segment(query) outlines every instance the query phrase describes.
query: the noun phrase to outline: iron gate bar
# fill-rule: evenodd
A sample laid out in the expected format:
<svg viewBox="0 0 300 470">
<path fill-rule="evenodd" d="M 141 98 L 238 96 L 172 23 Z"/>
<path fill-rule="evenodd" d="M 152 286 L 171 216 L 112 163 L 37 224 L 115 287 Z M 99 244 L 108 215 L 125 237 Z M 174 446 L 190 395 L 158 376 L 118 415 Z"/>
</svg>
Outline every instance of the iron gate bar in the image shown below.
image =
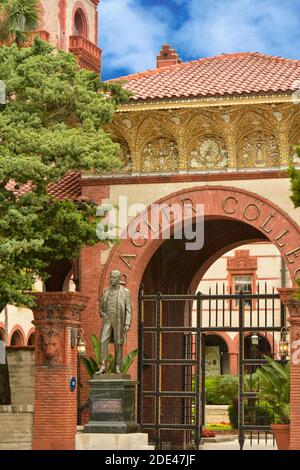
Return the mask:
<svg viewBox="0 0 300 470">
<path fill-rule="evenodd" d="M 143 429 L 154 429 L 158 430 L 162 429 L 169 430 L 187 430 L 194 431 L 195 429 L 195 425 L 181 424 L 170 424 L 172 423 L 164 424 L 146 423 L 144 424 L 143 425 Z"/>
<path fill-rule="evenodd" d="M 267 432 L 270 431 L 270 427 L 269 426 L 257 425 L 244 425 L 243 428 L 244 431 L 263 431 Z"/>
<path fill-rule="evenodd" d="M 161 430 L 173 430 L 194 431 L 194 444 L 199 448 L 201 437 L 202 428 L 205 418 L 205 337 L 206 333 L 230 332 L 239 334 L 239 360 L 238 364 L 239 376 L 239 399 L 238 403 L 239 419 L 239 443 L 242 450 L 245 440 L 245 432 L 250 432 L 250 438 L 252 443 L 252 433 L 257 432 L 259 437 L 259 432 L 265 432 L 267 439 L 267 434 L 270 430 L 270 426 L 245 424 L 245 400 L 257 398 L 257 391 L 245 392 L 244 387 L 245 366 L 258 366 L 268 363 L 264 359 L 244 358 L 244 352 L 246 333 L 264 333 L 264 337 L 267 338 L 267 332 L 272 333 L 273 345 L 272 350 L 274 355 L 275 333 L 279 333 L 285 324 L 286 319 L 284 306 L 280 303 L 280 325 L 275 326 L 275 300 L 279 300 L 279 294 L 275 294 L 273 289 L 271 294 L 267 293 L 265 285 L 265 293 L 260 293 L 259 286 L 256 294 L 241 293 L 236 294 L 226 293 L 223 285 L 223 294 L 211 294 L 211 287 L 208 294 L 167 294 L 145 295 L 141 289 L 139 299 L 139 345 L 138 416 L 142 429 L 151 429 L 155 431 L 156 448 L 161 449 Z M 164 300 L 173 302 L 192 301 L 196 303 L 196 326 L 162 326 L 162 307 Z M 191 375 L 195 378 L 194 391 L 173 391 L 161 390 L 162 384 L 162 369 L 164 365 L 181 366 L 191 366 Z M 162 334 L 187 333 L 191 338 L 195 338 L 195 349 L 191 348 L 191 355 L 194 359 L 162 358 Z M 186 398 L 195 401 L 188 418 L 190 422 L 161 423 L 161 401 L 163 397 L 178 398 L 183 398 L 183 406 L 186 406 Z M 155 423 L 143 423 L 143 397 L 155 397 Z M 155 390 L 143 390 L 143 366 L 155 365 Z M 144 358 L 144 335 L 148 333 L 154 333 L 156 342 L 155 353 L 155 359 Z M 156 319 L 155 326 L 144 326 L 144 306 L 155 301 L 155 311 Z M 202 306 L 202 301 L 208 301 L 209 308 L 208 313 L 209 325 L 203 327 Z M 250 309 L 245 311 L 244 305 L 246 300 L 257 300 L 255 309 L 257 317 L 255 321 L 253 315 L 253 302 L 250 303 Z M 215 326 L 211 326 L 213 309 L 211 304 L 215 301 Z M 225 325 L 225 308 L 229 315 L 229 325 Z M 238 301 L 238 308 L 231 308 L 234 300 Z M 232 326 L 232 318 L 236 320 L 238 325 Z M 271 300 L 271 308 L 268 308 L 268 300 Z M 195 405 L 194 422 L 192 413 Z M 225 306 L 228 299 L 229 310 Z M 220 312 L 219 303 L 220 299 L 222 303 Z M 263 301 L 264 309 L 259 304 Z M 188 373 L 184 367 L 184 374 Z M 250 323 L 247 327 L 244 322 Z M 186 357 L 186 348 L 183 353 Z M 260 317 L 264 311 L 264 317 Z M 184 414 L 184 422 L 187 416 Z M 271 316 L 267 315 L 270 310 Z M 219 326 L 222 320 L 223 325 Z"/>
<path fill-rule="evenodd" d="M 195 392 L 182 392 L 176 391 L 178 392 L 170 391 L 161 391 L 160 394 L 161 397 L 170 397 L 168 396 L 183 397 L 192 398 L 197 396 L 197 393 Z M 143 391 L 143 395 L 151 397 L 152 396 L 156 396 L 156 392 L 152 391 Z"/>
<path fill-rule="evenodd" d="M 206 407 L 205 398 L 205 385 L 206 367 L 205 352 L 206 342 L 206 338 L 205 333 L 202 333 L 202 343 L 201 370 L 201 434 L 202 436 L 202 432 L 203 426 L 205 422 L 205 405 Z"/>
<path fill-rule="evenodd" d="M 201 332 L 214 332 L 212 331 L 219 332 L 223 331 L 234 332 L 240 332 L 238 331 L 247 332 L 265 332 L 267 327 L 267 331 L 270 332 L 274 331 L 275 332 L 281 331 L 281 326 L 275 327 L 271 327 L 267 326 L 263 327 L 248 327 L 246 326 L 241 328 L 237 327 L 230 327 L 226 326 L 224 327 L 201 327 Z M 184 327 L 161 327 L 160 329 L 162 333 L 186 332 L 193 332 L 197 333 L 197 328 L 193 328 L 189 329 Z M 151 327 L 144 327 L 143 330 L 145 332 L 151 332 L 155 333 L 157 328 Z"/>
<path fill-rule="evenodd" d="M 175 365 L 190 365 L 197 364 L 197 360 L 181 359 L 175 359 L 169 358 L 171 359 L 157 359 L 159 360 L 153 359 L 147 359 L 143 360 L 143 364 L 145 365 L 154 364 L 169 364 L 171 363 Z"/>
<path fill-rule="evenodd" d="M 161 295 L 158 291 L 156 299 L 156 318 L 157 322 L 156 347 L 157 347 L 156 352 L 156 399 L 155 403 L 156 409 L 155 413 L 156 417 L 156 422 L 158 427 L 156 429 L 156 444 L 158 449 L 160 449 L 160 397 L 161 371 L 159 365 L 159 357 L 161 357 Z"/>
<path fill-rule="evenodd" d="M 197 294 L 177 294 L 173 295 L 169 294 L 161 294 L 160 292 L 160 297 L 161 301 L 167 300 L 171 301 L 186 300 L 197 300 Z M 210 294 L 204 294 L 200 293 L 201 300 L 209 300 L 232 299 L 232 300 L 240 298 L 240 294 L 214 294 L 208 295 Z M 260 300 L 276 298 L 277 299 L 279 298 L 279 294 L 274 293 L 254 294 L 242 293 L 242 297 L 244 300 L 255 299 L 260 299 Z M 154 301 L 157 299 L 157 295 L 151 294 L 146 294 L 142 296 L 144 301 Z"/>
<path fill-rule="evenodd" d="M 137 422 L 141 424 L 142 418 L 142 407 L 143 405 L 142 400 L 143 394 L 142 396 L 143 386 L 143 353 L 144 345 L 143 347 L 144 335 L 144 314 L 143 291 L 143 286 L 142 284 L 139 290 L 138 305 L 138 388 L 137 393 L 138 397 L 137 410 Z"/>
<path fill-rule="evenodd" d="M 239 434 L 238 439 L 240 447 L 240 450 L 243 450 L 245 440 L 244 429 L 243 430 L 244 422 L 244 396 L 243 398 L 244 390 L 244 367 L 243 363 L 244 355 L 244 334 L 243 330 L 244 324 L 244 306 L 242 292 L 239 295 L 239 330 L 240 328 L 239 335 L 239 385 L 238 392 L 239 390 L 238 413 L 238 418 Z"/>
<path fill-rule="evenodd" d="M 200 358 L 202 357 L 202 353 L 201 349 L 202 343 L 202 334 L 201 330 L 202 322 L 201 296 L 200 291 L 197 295 L 197 322 L 196 357 L 197 365 L 196 369 L 197 373 L 196 378 L 195 388 L 197 396 L 196 395 L 195 418 L 195 441 L 196 449 L 199 450 L 200 443 L 201 439 L 202 427 L 202 420 L 200 420 L 201 404 L 202 397 L 201 396 L 201 362 Z"/>
</svg>

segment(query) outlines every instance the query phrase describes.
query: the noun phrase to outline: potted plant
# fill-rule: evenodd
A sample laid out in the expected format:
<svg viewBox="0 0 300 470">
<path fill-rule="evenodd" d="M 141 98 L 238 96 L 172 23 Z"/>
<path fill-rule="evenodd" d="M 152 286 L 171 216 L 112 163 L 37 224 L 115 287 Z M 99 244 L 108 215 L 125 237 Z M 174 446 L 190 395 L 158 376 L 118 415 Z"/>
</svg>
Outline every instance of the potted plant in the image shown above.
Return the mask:
<svg viewBox="0 0 300 470">
<path fill-rule="evenodd" d="M 259 368 L 256 372 L 259 379 L 259 395 L 264 398 L 272 409 L 274 417 L 274 422 L 271 426 L 271 428 L 276 440 L 278 450 L 289 450 L 290 430 L 290 368 L 289 363 L 281 364 L 274 360 L 266 356 L 265 357 L 268 364 Z"/>
<path fill-rule="evenodd" d="M 100 341 L 95 334 L 91 336 L 92 342 L 95 355 L 95 358 L 91 357 L 82 357 L 82 360 L 90 378 L 93 378 L 94 374 L 99 371 L 100 367 L 101 354 L 100 349 Z M 121 368 L 122 373 L 126 374 L 133 363 L 138 353 L 137 349 L 132 351 L 126 356 L 122 359 Z M 111 374 L 114 370 L 115 364 L 115 359 L 112 354 L 108 354 L 108 365 L 107 372 Z"/>
</svg>

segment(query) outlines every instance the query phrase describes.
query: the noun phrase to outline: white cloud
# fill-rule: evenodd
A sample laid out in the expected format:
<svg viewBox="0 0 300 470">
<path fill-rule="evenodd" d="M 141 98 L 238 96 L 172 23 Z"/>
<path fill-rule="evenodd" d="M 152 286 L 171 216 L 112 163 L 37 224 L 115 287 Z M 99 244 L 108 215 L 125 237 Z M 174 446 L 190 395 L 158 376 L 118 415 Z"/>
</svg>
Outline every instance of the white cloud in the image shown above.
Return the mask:
<svg viewBox="0 0 300 470">
<path fill-rule="evenodd" d="M 189 17 L 176 34 L 176 45 L 184 50 L 185 54 L 193 56 L 213 55 L 224 52 L 255 51 L 290 57 L 299 57 L 299 44 L 300 40 L 299 27 L 299 0 L 211 0 L 207 1 L 201 0 L 189 0 L 187 4 Z"/>
<path fill-rule="evenodd" d="M 120 69 L 124 74 L 137 72 L 156 67 L 156 57 L 163 43 L 170 43 L 182 57 L 194 58 L 232 52 L 255 51 L 299 59 L 300 29 L 300 15 L 299 0 L 161 0 L 161 2 L 148 0 L 101 0 L 99 8 L 99 27 L 100 45 L 103 50 L 103 65 L 107 75 L 118 76 Z M 174 26 L 181 20 L 181 25 Z"/>
<path fill-rule="evenodd" d="M 102 0 L 99 9 L 99 32 L 100 46 L 103 50 L 103 59 L 104 67 L 112 72 L 120 69 L 124 69 L 129 73 L 137 72 L 156 67 L 156 56 L 159 52 L 161 46 L 166 40 L 168 36 L 168 27 L 163 18 L 162 9 L 145 7 L 139 0 Z"/>
</svg>

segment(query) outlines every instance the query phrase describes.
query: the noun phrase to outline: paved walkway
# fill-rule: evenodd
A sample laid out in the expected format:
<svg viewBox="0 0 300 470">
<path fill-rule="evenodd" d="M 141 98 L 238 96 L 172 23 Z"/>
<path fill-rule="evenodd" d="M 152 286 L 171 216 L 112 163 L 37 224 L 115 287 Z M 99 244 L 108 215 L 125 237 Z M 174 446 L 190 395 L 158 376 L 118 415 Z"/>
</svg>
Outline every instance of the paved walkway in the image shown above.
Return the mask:
<svg viewBox="0 0 300 470">
<path fill-rule="evenodd" d="M 242 449 L 247 451 L 252 450 L 277 450 L 276 443 L 273 447 L 273 439 L 268 439 L 266 444 L 265 439 L 261 440 L 258 445 L 257 440 L 253 440 L 251 447 L 250 440 L 247 439 L 245 442 L 244 449 Z M 201 450 L 239 450 L 239 445 L 238 440 L 234 440 L 234 441 L 218 443 L 205 443 L 202 447 L 201 445 Z"/>
</svg>

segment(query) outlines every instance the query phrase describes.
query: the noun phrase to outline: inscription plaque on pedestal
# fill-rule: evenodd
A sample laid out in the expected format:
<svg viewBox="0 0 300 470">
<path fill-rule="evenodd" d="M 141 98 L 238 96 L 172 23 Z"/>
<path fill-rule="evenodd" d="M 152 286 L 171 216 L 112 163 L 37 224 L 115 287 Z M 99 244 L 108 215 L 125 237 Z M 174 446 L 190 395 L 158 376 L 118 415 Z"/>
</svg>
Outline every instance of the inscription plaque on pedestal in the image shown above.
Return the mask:
<svg viewBox="0 0 300 470">
<path fill-rule="evenodd" d="M 92 412 L 95 413 L 121 413 L 122 411 L 122 400 L 120 399 L 113 399 L 107 400 L 103 399 L 99 400 L 100 399 L 96 400 L 92 403 Z"/>
<path fill-rule="evenodd" d="M 122 434 L 135 433 L 139 431 L 139 427 L 136 422 L 135 413 L 135 396 L 136 382 L 132 380 L 130 376 L 122 374 L 98 374 L 89 382 L 90 386 L 90 420 L 84 427 L 84 433 Z"/>
</svg>

